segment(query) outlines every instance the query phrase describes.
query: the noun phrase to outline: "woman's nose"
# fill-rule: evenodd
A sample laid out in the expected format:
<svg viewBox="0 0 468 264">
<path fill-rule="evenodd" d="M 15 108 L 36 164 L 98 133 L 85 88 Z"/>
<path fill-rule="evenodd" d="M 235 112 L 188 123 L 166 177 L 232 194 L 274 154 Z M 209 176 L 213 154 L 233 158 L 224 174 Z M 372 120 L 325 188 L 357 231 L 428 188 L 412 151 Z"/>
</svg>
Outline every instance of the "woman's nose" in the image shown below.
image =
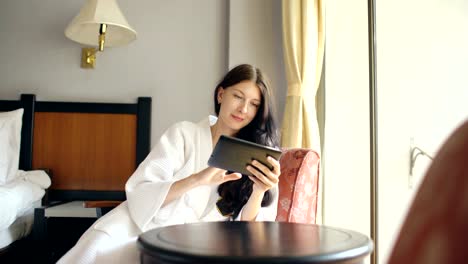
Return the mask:
<svg viewBox="0 0 468 264">
<path fill-rule="evenodd" d="M 248 108 L 248 104 L 245 102 L 243 103 L 239 106 L 239 111 L 243 113 L 247 113 Z"/>
</svg>

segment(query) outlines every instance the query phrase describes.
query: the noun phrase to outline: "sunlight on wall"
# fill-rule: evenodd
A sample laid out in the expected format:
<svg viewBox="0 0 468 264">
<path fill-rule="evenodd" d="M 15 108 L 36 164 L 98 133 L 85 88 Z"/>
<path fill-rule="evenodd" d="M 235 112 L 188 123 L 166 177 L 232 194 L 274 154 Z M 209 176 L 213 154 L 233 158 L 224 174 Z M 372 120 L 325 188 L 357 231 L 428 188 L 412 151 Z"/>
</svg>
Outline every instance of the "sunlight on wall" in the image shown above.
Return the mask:
<svg viewBox="0 0 468 264">
<path fill-rule="evenodd" d="M 324 188 L 325 192 L 324 205 L 324 225 L 334 226 L 351 229 L 370 236 L 370 230 L 369 151 L 368 55 L 367 34 L 367 2 L 363 0 L 359 1 L 332 0 L 327 2 L 326 17 L 325 91 L 326 109 L 325 132 L 323 156 Z"/>
<path fill-rule="evenodd" d="M 468 97 L 466 69 L 468 65 L 468 3 L 464 1 L 415 1 L 407 2 L 399 1 L 379 1 L 377 6 L 377 74 L 379 201 L 379 263 L 385 263 L 408 207 L 430 161 L 424 158 L 417 159 L 413 188 L 409 188 L 409 170 L 410 138 L 419 147 L 434 155 L 445 139 L 468 115 L 466 104 Z M 327 2 L 326 17 L 326 110 L 325 143 L 323 158 L 325 181 L 325 201 L 324 224 L 353 229 L 369 235 L 370 231 L 369 212 L 369 156 L 367 6 L 367 0 L 344 1 L 332 0 Z"/>
<path fill-rule="evenodd" d="M 466 104 L 468 96 L 466 69 L 468 65 L 468 3 L 464 1 L 425 1 L 421 0 L 411 1 L 396 0 L 392 1 L 379 1 L 377 7 L 377 71 L 379 135 L 379 226 L 380 246 L 379 263 L 385 263 L 409 205 L 430 162 L 424 158 L 418 158 L 415 168 L 414 188 L 408 186 L 410 138 L 414 138 L 415 145 L 434 155 L 445 139 L 464 119 L 468 118 L 468 108 Z"/>
</svg>

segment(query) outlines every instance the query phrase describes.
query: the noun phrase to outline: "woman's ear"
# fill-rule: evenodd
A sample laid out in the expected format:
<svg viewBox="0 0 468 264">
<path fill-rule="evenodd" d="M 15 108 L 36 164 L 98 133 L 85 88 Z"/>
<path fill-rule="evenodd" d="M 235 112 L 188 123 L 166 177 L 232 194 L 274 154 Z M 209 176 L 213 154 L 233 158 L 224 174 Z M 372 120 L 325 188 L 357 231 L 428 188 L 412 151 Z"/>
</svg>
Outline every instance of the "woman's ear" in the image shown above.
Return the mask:
<svg viewBox="0 0 468 264">
<path fill-rule="evenodd" d="M 225 91 L 223 87 L 220 86 L 217 93 L 217 100 L 218 104 L 220 104 L 222 100 L 224 92 Z"/>
</svg>

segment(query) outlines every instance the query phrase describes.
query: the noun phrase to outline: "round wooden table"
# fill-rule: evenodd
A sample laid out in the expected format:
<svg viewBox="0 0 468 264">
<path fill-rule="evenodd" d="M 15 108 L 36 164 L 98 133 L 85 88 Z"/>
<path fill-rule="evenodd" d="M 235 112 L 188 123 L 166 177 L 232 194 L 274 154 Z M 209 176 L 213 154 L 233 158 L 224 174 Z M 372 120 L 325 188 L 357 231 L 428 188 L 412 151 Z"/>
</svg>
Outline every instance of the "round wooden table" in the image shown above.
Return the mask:
<svg viewBox="0 0 468 264">
<path fill-rule="evenodd" d="M 140 235 L 137 242 L 141 255 L 141 263 L 207 263 L 267 263 L 271 264 L 278 263 L 290 264 L 299 263 L 360 263 L 373 251 L 373 242 L 366 236 L 357 232 L 348 230 L 318 225 L 314 225 L 278 222 L 207 222 L 199 223 L 169 226 L 150 230 Z"/>
</svg>

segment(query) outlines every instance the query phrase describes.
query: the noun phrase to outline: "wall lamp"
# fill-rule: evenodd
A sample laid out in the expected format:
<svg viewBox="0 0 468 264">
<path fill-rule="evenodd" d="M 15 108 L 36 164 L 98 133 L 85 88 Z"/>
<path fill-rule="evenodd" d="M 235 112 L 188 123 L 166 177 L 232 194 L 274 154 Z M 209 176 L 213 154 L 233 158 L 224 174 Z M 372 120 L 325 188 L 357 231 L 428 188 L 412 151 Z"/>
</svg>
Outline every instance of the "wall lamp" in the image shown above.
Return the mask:
<svg viewBox="0 0 468 264">
<path fill-rule="evenodd" d="M 136 39 L 136 31 L 130 27 L 117 4 L 116 0 L 87 0 L 78 15 L 71 21 L 65 31 L 65 35 L 70 39 L 81 44 L 89 46 L 95 46 L 98 48 L 88 47 L 82 48 L 81 65 L 82 68 L 94 68 L 96 60 L 96 53 L 104 51 L 104 46 L 109 47 L 115 47 L 125 45 Z"/>
</svg>

